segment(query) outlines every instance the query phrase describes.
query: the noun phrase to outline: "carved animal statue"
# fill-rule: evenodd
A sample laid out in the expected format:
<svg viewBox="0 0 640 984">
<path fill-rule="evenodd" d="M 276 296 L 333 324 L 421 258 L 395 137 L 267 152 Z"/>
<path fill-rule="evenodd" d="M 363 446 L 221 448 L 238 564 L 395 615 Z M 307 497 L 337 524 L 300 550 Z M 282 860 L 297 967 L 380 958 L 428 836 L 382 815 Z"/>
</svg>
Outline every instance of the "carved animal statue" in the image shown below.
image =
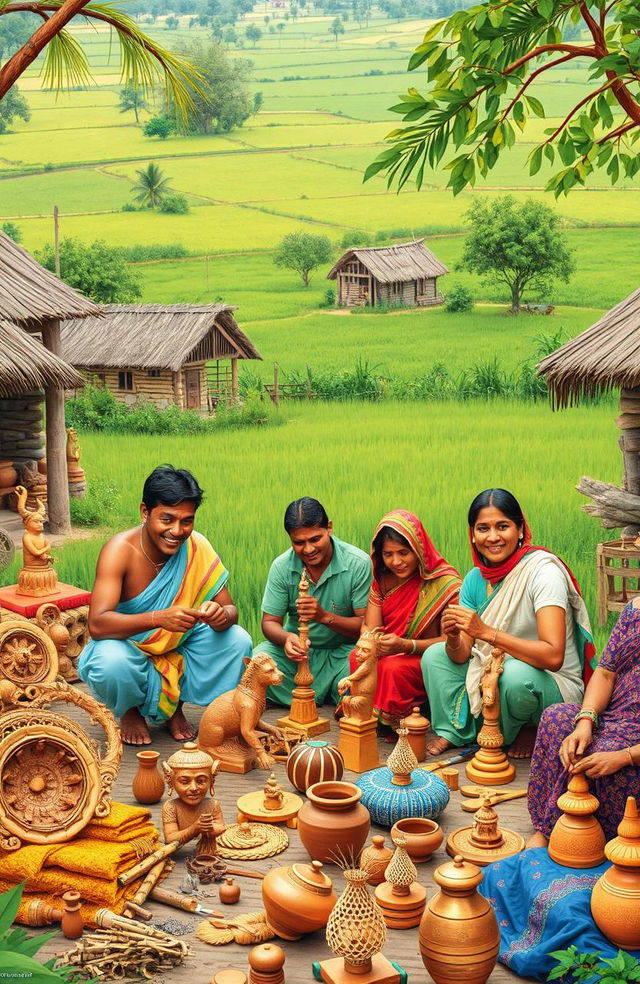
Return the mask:
<svg viewBox="0 0 640 984">
<path fill-rule="evenodd" d="M 483 717 L 485 721 L 497 721 L 500 713 L 499 691 L 498 687 L 499 678 L 503 671 L 505 655 L 503 651 L 493 648 L 491 655 L 484 668 L 481 684 L 482 694 Z"/>
<path fill-rule="evenodd" d="M 244 659 L 246 668 L 238 686 L 215 699 L 205 710 L 200 723 L 198 746 L 221 761 L 220 770 L 232 772 L 247 772 L 257 764 L 263 769 L 271 769 L 276 760 L 265 750 L 258 731 L 281 738 L 281 731 L 260 719 L 266 704 L 266 690 L 270 685 L 278 686 L 284 678 L 272 657 L 265 653 L 258 653 L 251 659 Z"/>
<path fill-rule="evenodd" d="M 366 629 L 361 635 L 356 645 L 354 653 L 357 664 L 356 669 L 348 676 L 339 681 L 338 688 L 339 695 L 345 695 L 348 688 L 350 694 L 342 698 L 341 706 L 345 716 L 363 722 L 372 719 L 374 697 L 377 681 L 377 669 L 379 630 L 375 629 L 371 630 Z"/>
<path fill-rule="evenodd" d="M 80 457 L 80 449 L 77 436 L 77 431 L 73 428 L 67 428 L 66 458 L 68 462 L 77 463 Z"/>
</svg>

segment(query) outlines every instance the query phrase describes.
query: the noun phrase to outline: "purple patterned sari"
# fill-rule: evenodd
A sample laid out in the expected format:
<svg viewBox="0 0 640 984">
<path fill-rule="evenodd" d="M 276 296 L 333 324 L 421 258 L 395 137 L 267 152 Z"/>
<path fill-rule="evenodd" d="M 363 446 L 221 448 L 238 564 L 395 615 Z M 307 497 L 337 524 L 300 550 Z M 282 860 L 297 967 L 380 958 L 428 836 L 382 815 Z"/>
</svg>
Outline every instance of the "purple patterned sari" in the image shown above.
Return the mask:
<svg viewBox="0 0 640 984">
<path fill-rule="evenodd" d="M 640 610 L 631 603 L 622 611 L 598 666 L 617 674 L 609 705 L 600 717 L 600 723 L 586 754 L 618 750 L 640 743 Z M 565 737 L 573 731 L 573 719 L 580 706 L 573 704 L 555 704 L 544 711 L 539 724 L 536 743 L 531 762 L 531 775 L 528 794 L 529 811 L 534 828 L 548 837 L 561 812 L 556 805 L 558 797 L 566 790 L 568 775 L 559 758 L 559 748 Z M 613 774 L 589 781 L 593 792 L 601 802 L 596 814 L 608 839 L 616 836 L 628 796 L 640 796 L 640 768 L 629 765 Z"/>
</svg>

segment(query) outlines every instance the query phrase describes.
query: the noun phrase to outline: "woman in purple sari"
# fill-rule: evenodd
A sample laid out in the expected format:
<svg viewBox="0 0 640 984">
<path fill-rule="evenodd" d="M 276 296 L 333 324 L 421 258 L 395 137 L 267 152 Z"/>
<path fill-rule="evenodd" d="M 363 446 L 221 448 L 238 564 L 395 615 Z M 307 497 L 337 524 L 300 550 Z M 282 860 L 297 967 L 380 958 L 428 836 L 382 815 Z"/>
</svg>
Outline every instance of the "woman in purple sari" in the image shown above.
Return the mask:
<svg viewBox="0 0 640 984">
<path fill-rule="evenodd" d="M 591 788 L 601 803 L 596 814 L 608 839 L 615 837 L 628 796 L 640 796 L 640 598 L 638 607 L 632 602 L 623 610 L 612 633 L 605 651 L 587 686 L 582 706 L 564 703 L 548 707 L 541 716 L 532 760 L 528 799 L 529 811 L 536 833 L 529 842 L 528 847 L 545 846 L 560 812 L 556 805 L 557 799 L 565 791 L 570 775 L 583 771 L 591 780 Z"/>
</svg>

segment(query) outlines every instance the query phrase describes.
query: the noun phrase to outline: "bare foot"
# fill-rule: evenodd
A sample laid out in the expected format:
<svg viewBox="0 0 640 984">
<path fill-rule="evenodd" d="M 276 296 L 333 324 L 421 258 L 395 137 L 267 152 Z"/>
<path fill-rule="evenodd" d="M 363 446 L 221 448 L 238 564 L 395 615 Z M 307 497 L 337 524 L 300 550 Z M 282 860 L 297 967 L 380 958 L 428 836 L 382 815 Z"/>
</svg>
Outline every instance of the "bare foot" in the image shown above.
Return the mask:
<svg viewBox="0 0 640 984">
<path fill-rule="evenodd" d="M 521 759 L 530 758 L 535 744 L 537 729 L 532 726 L 525 726 L 520 731 L 518 735 L 508 750 L 508 754 L 515 759 Z"/>
<path fill-rule="evenodd" d="M 546 847 L 548 844 L 548 838 L 540 832 L 535 832 L 525 845 L 525 849 L 528 849 L 542 847 Z"/>
<path fill-rule="evenodd" d="M 130 708 L 120 719 L 121 738 L 124 743 L 130 745 L 148 745 L 152 743 L 152 739 L 145 721 L 137 708 Z"/>
<path fill-rule="evenodd" d="M 167 723 L 168 730 L 172 738 L 176 741 L 191 741 L 196 735 L 196 731 L 185 717 L 181 707 L 174 712 L 174 713 Z"/>
<path fill-rule="evenodd" d="M 434 756 L 438 756 L 453 746 L 445 737 L 437 736 L 427 742 L 426 748 L 428 753 Z"/>
</svg>

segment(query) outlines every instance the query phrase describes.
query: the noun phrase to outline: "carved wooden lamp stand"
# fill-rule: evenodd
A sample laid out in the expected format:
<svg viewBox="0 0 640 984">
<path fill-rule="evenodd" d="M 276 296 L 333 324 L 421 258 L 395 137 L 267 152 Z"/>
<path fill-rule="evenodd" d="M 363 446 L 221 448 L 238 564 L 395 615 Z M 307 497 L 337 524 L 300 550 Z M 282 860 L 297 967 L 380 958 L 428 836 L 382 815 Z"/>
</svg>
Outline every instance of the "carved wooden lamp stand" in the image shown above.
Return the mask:
<svg viewBox="0 0 640 984">
<path fill-rule="evenodd" d="M 483 677 L 483 724 L 477 738 L 480 749 L 466 766 L 466 776 L 475 783 L 492 787 L 512 782 L 515 776 L 515 768 L 508 760 L 502 748 L 504 739 L 499 726 L 500 703 L 498 678 L 502 671 L 505 653 L 498 649 L 493 649 L 491 655 L 492 671 Z M 488 676 L 493 676 L 493 685 L 490 690 L 485 683 Z"/>
<path fill-rule="evenodd" d="M 315 692 L 311 686 L 314 679 L 309 667 L 307 656 L 299 661 L 298 668 L 294 679 L 295 687 L 292 692 L 292 702 L 289 715 L 278 720 L 278 726 L 282 729 L 287 728 L 304 733 L 309 739 L 329 730 L 330 726 L 329 721 L 318 716 L 315 698 Z M 308 619 L 300 616 L 299 621 L 298 635 L 305 651 L 309 634 Z M 299 584 L 299 597 L 305 597 L 309 591 L 309 582 L 305 571 L 303 570 Z"/>
<path fill-rule="evenodd" d="M 524 838 L 516 832 L 498 826 L 498 815 L 491 805 L 489 798 L 486 798 L 474 817 L 474 825 L 458 829 L 448 837 L 446 845 L 447 853 L 452 857 L 459 855 L 465 860 L 483 866 L 521 852 L 525 846 Z"/>
</svg>

